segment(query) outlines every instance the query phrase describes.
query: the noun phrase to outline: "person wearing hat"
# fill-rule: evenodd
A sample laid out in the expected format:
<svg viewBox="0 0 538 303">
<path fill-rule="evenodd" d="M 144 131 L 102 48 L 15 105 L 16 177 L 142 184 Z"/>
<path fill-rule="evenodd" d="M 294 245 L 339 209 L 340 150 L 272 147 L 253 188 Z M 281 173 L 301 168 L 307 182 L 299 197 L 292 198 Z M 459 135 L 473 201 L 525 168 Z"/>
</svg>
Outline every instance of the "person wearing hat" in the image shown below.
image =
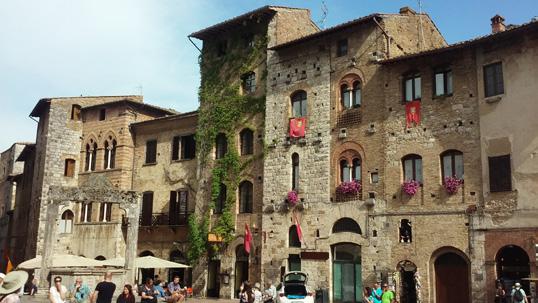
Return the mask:
<svg viewBox="0 0 538 303">
<path fill-rule="evenodd" d="M 13 271 L 4 276 L 2 284 L 0 286 L 0 303 L 20 303 L 20 299 L 18 294 L 19 290 L 23 287 L 26 282 L 28 278 L 28 273 L 24 271 Z"/>
<path fill-rule="evenodd" d="M 511 291 L 512 302 L 515 303 L 528 303 L 528 301 L 525 292 L 521 287 L 521 284 L 518 282 L 516 282 L 514 286 L 516 287 Z"/>
</svg>

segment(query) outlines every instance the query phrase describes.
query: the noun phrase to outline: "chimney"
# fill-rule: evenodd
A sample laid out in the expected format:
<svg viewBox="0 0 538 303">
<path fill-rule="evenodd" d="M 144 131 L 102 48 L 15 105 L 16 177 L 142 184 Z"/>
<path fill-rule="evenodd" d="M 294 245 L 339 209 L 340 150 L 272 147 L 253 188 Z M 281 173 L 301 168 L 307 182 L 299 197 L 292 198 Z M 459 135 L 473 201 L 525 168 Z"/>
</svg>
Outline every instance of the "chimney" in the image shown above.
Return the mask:
<svg viewBox="0 0 538 303">
<path fill-rule="evenodd" d="M 414 10 L 407 6 L 400 8 L 399 13 L 399 14 L 404 15 L 416 15 L 416 12 Z"/>
<path fill-rule="evenodd" d="M 492 19 L 491 17 L 491 21 L 492 33 L 497 33 L 505 31 L 506 27 L 504 23 L 505 19 L 501 16 L 497 14 Z"/>
</svg>

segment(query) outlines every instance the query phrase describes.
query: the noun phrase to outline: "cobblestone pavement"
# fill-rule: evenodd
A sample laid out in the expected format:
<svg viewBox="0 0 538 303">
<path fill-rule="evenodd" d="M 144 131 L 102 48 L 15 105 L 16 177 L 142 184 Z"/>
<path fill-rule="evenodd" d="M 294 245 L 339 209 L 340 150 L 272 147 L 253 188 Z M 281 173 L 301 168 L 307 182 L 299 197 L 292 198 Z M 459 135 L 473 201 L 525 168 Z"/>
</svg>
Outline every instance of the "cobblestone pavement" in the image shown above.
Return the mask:
<svg viewBox="0 0 538 303">
<path fill-rule="evenodd" d="M 208 302 L 229 303 L 237 303 L 239 299 L 223 299 L 203 298 L 189 298 L 186 303 L 199 303 Z M 21 302 L 24 303 L 47 303 L 49 302 L 47 298 L 43 295 L 33 297 L 25 295 L 25 296 L 21 297 Z M 136 301 L 139 302 L 139 296 Z M 115 299 L 113 299 L 113 303 L 115 302 Z"/>
</svg>

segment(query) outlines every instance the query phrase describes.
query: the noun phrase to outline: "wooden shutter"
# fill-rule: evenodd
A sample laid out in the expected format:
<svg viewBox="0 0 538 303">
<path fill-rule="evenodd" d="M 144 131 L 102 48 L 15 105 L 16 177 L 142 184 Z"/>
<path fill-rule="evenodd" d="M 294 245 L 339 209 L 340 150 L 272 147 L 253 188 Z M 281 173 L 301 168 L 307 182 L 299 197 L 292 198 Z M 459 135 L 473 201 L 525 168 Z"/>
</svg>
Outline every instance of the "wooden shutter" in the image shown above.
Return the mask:
<svg viewBox="0 0 538 303">
<path fill-rule="evenodd" d="M 72 177 L 74 176 L 75 168 L 75 163 L 76 163 L 74 159 L 66 159 L 65 161 L 65 165 L 64 176 L 68 177 Z"/>
<path fill-rule="evenodd" d="M 194 135 L 188 135 L 190 136 L 186 136 L 182 137 L 182 158 L 185 159 L 194 159 L 195 157 L 195 147 L 196 143 L 195 142 Z"/>
<path fill-rule="evenodd" d="M 178 210 L 177 210 L 179 218 L 178 223 L 180 225 L 185 225 L 187 221 L 188 198 L 188 191 L 184 190 L 186 191 L 180 191 L 179 194 L 179 203 Z"/>
<path fill-rule="evenodd" d="M 169 210 L 169 225 L 178 225 L 178 213 L 177 196 L 177 192 L 175 191 L 170 191 Z"/>
<path fill-rule="evenodd" d="M 141 225 L 144 226 L 151 226 L 152 221 L 153 201 L 153 192 L 145 192 L 143 195 L 142 212 Z"/>
<path fill-rule="evenodd" d="M 157 141 L 155 140 L 151 140 L 146 142 L 146 161 L 145 163 L 149 164 L 156 163 L 156 153 Z"/>
<path fill-rule="evenodd" d="M 172 160 L 179 160 L 180 144 L 181 137 L 177 136 L 176 135 L 173 139 L 172 146 Z"/>
<path fill-rule="evenodd" d="M 489 157 L 488 159 L 489 169 L 489 173 L 490 191 L 492 192 L 511 191 L 511 172 L 510 155 L 503 155 L 505 156 Z"/>
</svg>

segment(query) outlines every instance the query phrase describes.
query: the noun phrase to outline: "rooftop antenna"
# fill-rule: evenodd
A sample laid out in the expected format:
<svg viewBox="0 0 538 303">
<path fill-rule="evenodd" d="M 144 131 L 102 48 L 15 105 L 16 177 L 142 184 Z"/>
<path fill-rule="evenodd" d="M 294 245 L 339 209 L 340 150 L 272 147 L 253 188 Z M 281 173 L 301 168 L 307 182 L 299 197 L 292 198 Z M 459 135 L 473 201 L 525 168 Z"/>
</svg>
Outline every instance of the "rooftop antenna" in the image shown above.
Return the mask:
<svg viewBox="0 0 538 303">
<path fill-rule="evenodd" d="M 419 38 L 419 50 L 423 50 L 422 49 L 425 43 L 424 42 L 424 35 L 422 23 L 422 0 L 416 0 L 418 1 L 419 11 L 419 34 L 418 32 Z"/>
<path fill-rule="evenodd" d="M 322 16 L 320 21 L 319 22 L 320 27 L 321 29 L 325 29 L 325 23 L 328 13 L 328 8 L 324 0 L 321 1 L 321 6 Z"/>
</svg>

